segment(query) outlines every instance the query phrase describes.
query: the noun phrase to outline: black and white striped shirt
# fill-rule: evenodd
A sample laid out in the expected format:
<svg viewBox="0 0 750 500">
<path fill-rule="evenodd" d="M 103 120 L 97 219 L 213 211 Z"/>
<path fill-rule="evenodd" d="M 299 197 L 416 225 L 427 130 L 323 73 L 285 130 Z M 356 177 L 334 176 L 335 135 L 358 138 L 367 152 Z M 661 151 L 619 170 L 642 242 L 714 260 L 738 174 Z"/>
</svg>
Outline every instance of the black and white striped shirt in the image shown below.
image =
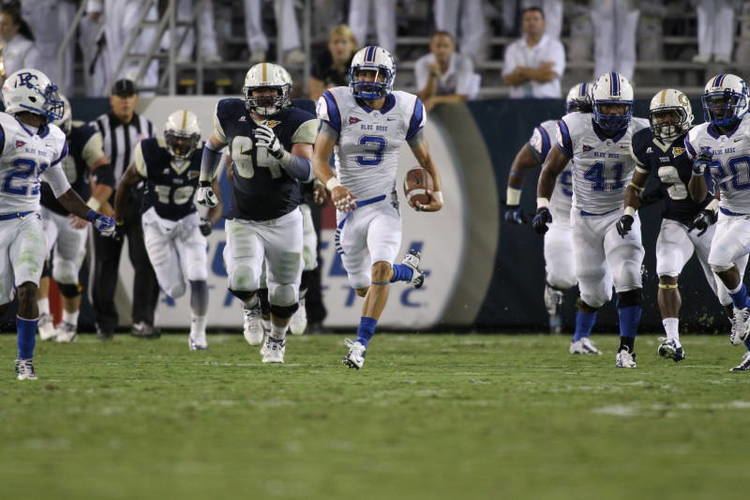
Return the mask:
<svg viewBox="0 0 750 500">
<path fill-rule="evenodd" d="M 125 124 L 110 112 L 100 116 L 90 124 L 97 128 L 103 136 L 105 153 L 109 157 L 114 170 L 115 179 L 119 181 L 125 170 L 131 164 L 133 150 L 139 141 L 153 136 L 154 131 L 152 122 L 148 119 L 135 113 L 130 123 Z"/>
</svg>

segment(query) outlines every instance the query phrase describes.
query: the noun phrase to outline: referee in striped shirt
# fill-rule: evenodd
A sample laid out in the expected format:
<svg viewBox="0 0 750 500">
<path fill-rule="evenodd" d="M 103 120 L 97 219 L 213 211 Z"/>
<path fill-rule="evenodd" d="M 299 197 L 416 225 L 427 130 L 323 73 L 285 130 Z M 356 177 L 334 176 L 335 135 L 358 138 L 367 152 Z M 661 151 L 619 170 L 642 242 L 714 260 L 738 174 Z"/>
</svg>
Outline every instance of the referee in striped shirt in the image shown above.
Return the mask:
<svg viewBox="0 0 750 500">
<path fill-rule="evenodd" d="M 92 123 L 103 136 L 105 152 L 110 159 L 115 179 L 119 180 L 131 162 L 133 149 L 140 140 L 154 136 L 152 121 L 135 113 L 138 98 L 136 84 L 130 79 L 122 79 L 115 82 L 110 95 L 110 112 L 100 116 Z M 154 315 L 158 299 L 159 289 L 156 277 L 145 248 L 140 216 L 142 200 L 142 189 L 131 191 L 133 198 L 128 204 L 129 209 L 124 218 L 129 255 L 134 269 L 132 315 L 133 325 L 131 335 L 147 338 L 159 336 L 154 327 Z M 94 233 L 94 267 L 92 293 L 93 305 L 96 316 L 97 334 L 103 340 L 111 339 L 119 320 L 114 299 L 123 240 L 104 237 Z M 114 192 L 110 199 L 114 201 Z"/>
</svg>

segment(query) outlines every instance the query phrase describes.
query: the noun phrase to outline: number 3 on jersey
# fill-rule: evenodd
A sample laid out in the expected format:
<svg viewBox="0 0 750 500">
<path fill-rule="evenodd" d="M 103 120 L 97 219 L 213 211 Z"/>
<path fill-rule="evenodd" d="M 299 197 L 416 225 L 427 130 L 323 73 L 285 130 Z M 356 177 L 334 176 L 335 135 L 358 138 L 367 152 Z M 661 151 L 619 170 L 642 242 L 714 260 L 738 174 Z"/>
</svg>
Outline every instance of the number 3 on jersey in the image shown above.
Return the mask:
<svg viewBox="0 0 750 500">
<path fill-rule="evenodd" d="M 377 166 L 383 161 L 383 153 L 386 147 L 387 143 L 386 139 L 381 136 L 366 136 L 368 135 L 360 137 L 359 144 L 365 146 L 368 153 L 368 155 L 358 155 L 356 158 L 357 163 L 361 166 Z"/>
</svg>

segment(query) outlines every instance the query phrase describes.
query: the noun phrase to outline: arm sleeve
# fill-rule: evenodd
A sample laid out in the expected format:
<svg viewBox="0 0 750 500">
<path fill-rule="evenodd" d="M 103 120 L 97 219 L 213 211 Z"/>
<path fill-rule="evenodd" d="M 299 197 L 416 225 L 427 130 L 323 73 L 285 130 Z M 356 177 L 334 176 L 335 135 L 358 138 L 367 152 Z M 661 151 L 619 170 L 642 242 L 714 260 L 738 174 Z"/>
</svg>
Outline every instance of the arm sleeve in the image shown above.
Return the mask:
<svg viewBox="0 0 750 500">
<path fill-rule="evenodd" d="M 147 178 L 147 169 L 145 161 L 142 150 L 141 143 L 138 143 L 134 150 L 133 156 L 134 158 L 133 162 L 136 170 L 139 175 L 144 178 Z"/>
<path fill-rule="evenodd" d="M 317 119 L 310 119 L 301 124 L 294 133 L 291 140 L 292 144 L 302 143 L 307 144 L 314 144 L 316 139 L 319 122 Z"/>
<path fill-rule="evenodd" d="M 573 158 L 573 145 L 571 136 L 568 124 L 565 122 L 565 117 L 558 121 L 558 125 L 557 144 L 560 149 L 565 153 L 568 158 Z"/>
<path fill-rule="evenodd" d="M 339 134 L 341 133 L 341 115 L 335 98 L 331 92 L 326 90 L 318 100 L 316 111 L 319 119 L 326 122 Z"/>
<path fill-rule="evenodd" d="M 102 158 L 106 156 L 103 150 L 103 140 L 101 134 L 95 131 L 84 145 L 81 155 L 86 165 L 90 167 Z"/>
<path fill-rule="evenodd" d="M 42 180 L 48 184 L 51 188 L 55 197 L 58 198 L 61 196 L 71 188 L 68 180 L 64 172 L 60 163 L 59 162 L 47 168 L 41 175 Z"/>
<path fill-rule="evenodd" d="M 422 102 L 417 96 L 407 130 L 406 139 L 408 141 L 412 139 L 418 132 L 422 130 L 426 122 L 426 113 Z"/>
</svg>

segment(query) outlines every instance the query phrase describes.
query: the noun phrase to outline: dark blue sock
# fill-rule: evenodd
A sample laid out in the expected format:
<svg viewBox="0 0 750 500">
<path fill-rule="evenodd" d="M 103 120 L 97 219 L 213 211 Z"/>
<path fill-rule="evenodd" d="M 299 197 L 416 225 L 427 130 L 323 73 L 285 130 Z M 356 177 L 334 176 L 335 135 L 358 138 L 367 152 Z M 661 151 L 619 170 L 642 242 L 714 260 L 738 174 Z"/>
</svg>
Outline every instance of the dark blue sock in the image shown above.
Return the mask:
<svg viewBox="0 0 750 500">
<path fill-rule="evenodd" d="M 734 307 L 738 309 L 743 309 L 748 307 L 748 294 L 747 289 L 744 283 L 742 283 L 739 290 L 734 293 L 729 293 L 732 299 Z"/>
<path fill-rule="evenodd" d="M 36 336 L 38 319 L 30 320 L 17 317 L 16 323 L 17 325 L 17 337 L 18 359 L 29 359 L 33 358 Z"/>
<path fill-rule="evenodd" d="M 633 306 L 619 307 L 618 310 L 619 323 L 620 337 L 636 337 L 642 314 L 642 305 L 631 305 Z"/>
<path fill-rule="evenodd" d="M 392 264 L 393 273 L 390 281 L 393 282 L 400 281 L 409 282 L 413 277 L 413 269 L 406 265 L 402 264 Z"/>
<path fill-rule="evenodd" d="M 576 324 L 573 339 L 574 342 L 579 340 L 585 337 L 589 337 L 596 322 L 598 314 L 597 312 L 591 312 L 583 311 L 579 309 L 576 314 Z"/>
<path fill-rule="evenodd" d="M 369 342 L 374 335 L 377 324 L 377 320 L 373 318 L 363 316 L 361 318 L 357 333 L 357 341 L 366 347 L 368 346 Z"/>
</svg>

